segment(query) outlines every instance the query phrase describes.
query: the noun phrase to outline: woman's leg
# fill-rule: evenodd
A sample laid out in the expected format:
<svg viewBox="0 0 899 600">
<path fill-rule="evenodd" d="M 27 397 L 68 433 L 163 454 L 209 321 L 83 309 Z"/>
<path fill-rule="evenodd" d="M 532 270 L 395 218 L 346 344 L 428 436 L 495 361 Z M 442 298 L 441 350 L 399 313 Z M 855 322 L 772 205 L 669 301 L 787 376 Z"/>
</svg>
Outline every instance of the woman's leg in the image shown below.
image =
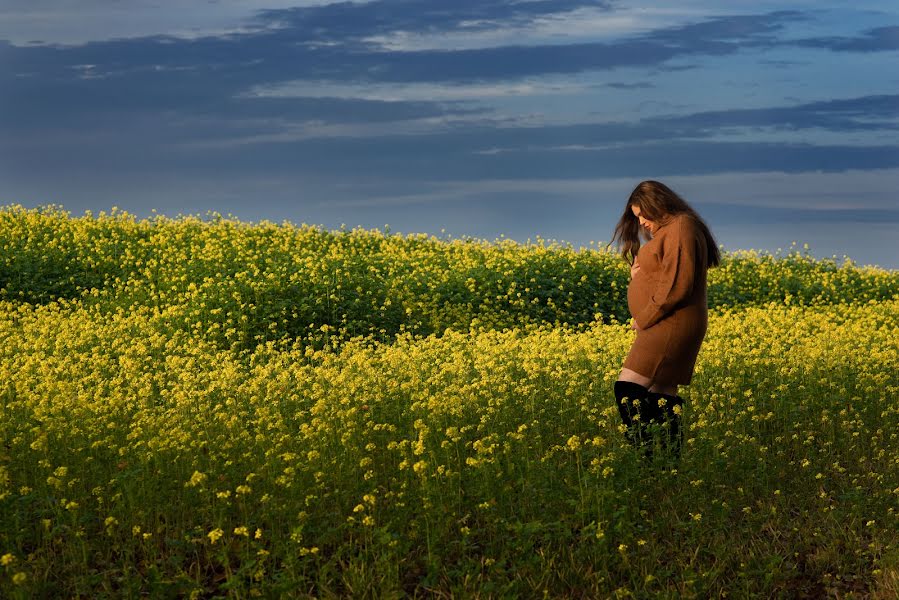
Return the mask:
<svg viewBox="0 0 899 600">
<path fill-rule="evenodd" d="M 646 437 L 646 423 L 651 419 L 661 422 L 668 421 L 668 436 L 672 447 L 672 451 L 676 458 L 680 456 L 681 443 L 683 434 L 681 426 L 679 413 L 674 412 L 673 405 L 678 403 L 682 408 L 683 401 L 677 395 L 678 384 L 668 384 L 660 382 L 653 382 L 652 379 L 627 368 L 622 368 L 618 380 L 634 383 L 644 387 L 647 391 L 646 404 L 645 409 L 641 410 L 642 421 L 637 428 L 639 432 L 635 434 L 640 440 Z M 644 454 L 647 459 L 651 459 L 653 453 L 651 442 L 644 446 Z M 632 425 L 630 420 L 622 411 L 622 417 L 627 425 Z M 664 397 L 666 401 L 665 408 L 658 406 L 659 400 Z M 624 409 L 619 403 L 619 411 Z M 637 441 L 629 437 L 632 442 Z"/>
<path fill-rule="evenodd" d="M 663 449 L 667 448 L 668 453 L 679 460 L 683 441 L 683 432 L 681 414 L 683 407 L 684 399 L 676 395 L 676 385 L 668 386 L 660 386 L 656 384 L 648 394 L 647 400 L 651 408 L 655 408 L 654 415 L 666 429 L 666 433 L 661 436 L 661 444 Z M 675 392 L 655 391 L 656 387 L 664 388 L 669 387 L 673 388 Z"/>
<path fill-rule="evenodd" d="M 673 396 L 677 394 L 678 384 L 667 384 L 659 382 L 655 382 L 650 378 L 642 375 L 630 369 L 622 368 L 618 378 L 619 381 L 630 381 L 646 387 L 649 391 L 654 392 L 669 394 Z"/>
<path fill-rule="evenodd" d="M 648 388 L 652 385 L 652 379 L 642 375 L 630 369 L 622 368 L 617 381 L 626 381 L 633 382 Z"/>
</svg>

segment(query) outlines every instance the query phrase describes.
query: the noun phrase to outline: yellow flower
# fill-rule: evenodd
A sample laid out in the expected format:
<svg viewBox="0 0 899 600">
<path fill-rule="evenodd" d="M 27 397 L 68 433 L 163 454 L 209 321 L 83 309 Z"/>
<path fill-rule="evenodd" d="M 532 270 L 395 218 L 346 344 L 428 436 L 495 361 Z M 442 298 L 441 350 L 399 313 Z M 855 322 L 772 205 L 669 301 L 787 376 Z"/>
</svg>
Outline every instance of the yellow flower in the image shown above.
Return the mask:
<svg viewBox="0 0 899 600">
<path fill-rule="evenodd" d="M 224 534 L 223 529 L 217 528 L 209 532 L 207 536 L 212 544 L 215 544 Z"/>
<path fill-rule="evenodd" d="M 201 485 L 207 480 L 207 475 L 203 473 L 198 471 L 194 471 L 189 481 L 185 485 L 185 487 L 196 487 Z"/>
<path fill-rule="evenodd" d="M 16 557 L 11 553 L 7 553 L 0 557 L 0 565 L 4 566 L 8 566 L 12 564 L 16 561 Z"/>
<path fill-rule="evenodd" d="M 249 531 L 247 527 L 243 526 L 239 526 L 239 527 L 234 528 L 233 533 L 236 535 L 240 535 L 246 537 L 250 536 L 249 535 Z"/>
</svg>

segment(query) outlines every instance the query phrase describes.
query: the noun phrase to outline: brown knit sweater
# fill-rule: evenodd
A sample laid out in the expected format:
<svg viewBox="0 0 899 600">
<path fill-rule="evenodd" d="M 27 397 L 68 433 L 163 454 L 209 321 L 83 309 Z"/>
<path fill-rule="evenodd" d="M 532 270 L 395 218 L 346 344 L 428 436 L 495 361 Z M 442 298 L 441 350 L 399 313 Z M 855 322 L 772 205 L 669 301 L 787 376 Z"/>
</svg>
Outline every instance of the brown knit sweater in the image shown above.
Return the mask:
<svg viewBox="0 0 899 600">
<path fill-rule="evenodd" d="M 628 305 L 638 329 L 634 342 L 623 366 L 652 379 L 653 383 L 690 384 L 699 350 L 707 329 L 707 266 L 708 252 L 706 241 L 694 219 L 687 213 L 672 216 L 657 228 L 651 240 L 641 247 L 636 258 L 637 269 L 628 287 Z"/>
</svg>

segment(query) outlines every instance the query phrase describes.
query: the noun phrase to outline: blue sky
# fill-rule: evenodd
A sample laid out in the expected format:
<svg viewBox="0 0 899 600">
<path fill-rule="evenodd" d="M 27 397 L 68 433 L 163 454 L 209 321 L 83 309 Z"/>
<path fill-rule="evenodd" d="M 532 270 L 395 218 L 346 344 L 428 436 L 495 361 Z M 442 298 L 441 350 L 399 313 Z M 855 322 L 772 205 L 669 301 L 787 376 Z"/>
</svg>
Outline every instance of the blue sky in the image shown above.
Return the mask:
<svg viewBox="0 0 899 600">
<path fill-rule="evenodd" d="M 642 179 L 660 179 L 675 188 L 703 215 L 724 249 L 786 250 L 807 243 L 812 254 L 899 269 L 899 5 L 891 2 L 631 2 L 567 0 L 381 0 L 354 2 L 222 0 L 187 4 L 170 0 L 4 0 L 0 7 L 0 204 L 60 204 L 74 215 L 120 208 L 138 216 L 219 213 L 247 220 L 357 226 L 458 237 L 560 240 L 577 247 L 608 242 L 631 189 Z"/>
</svg>

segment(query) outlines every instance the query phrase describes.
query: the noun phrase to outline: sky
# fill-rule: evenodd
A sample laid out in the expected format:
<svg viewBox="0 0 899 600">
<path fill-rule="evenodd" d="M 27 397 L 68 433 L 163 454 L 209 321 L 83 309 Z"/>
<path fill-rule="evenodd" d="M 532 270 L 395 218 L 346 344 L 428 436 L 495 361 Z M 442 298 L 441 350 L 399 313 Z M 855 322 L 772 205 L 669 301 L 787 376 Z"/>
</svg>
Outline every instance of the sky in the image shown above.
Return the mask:
<svg viewBox="0 0 899 600">
<path fill-rule="evenodd" d="M 818 257 L 899 270 L 899 2 L 701 0 L 634 2 L 603 0 L 375 0 L 364 2 L 221 0 L 187 3 L 169 0 L 0 0 L 0 205 L 60 205 L 74 216 L 123 210 L 139 217 L 226 214 L 242 220 L 305 223 L 330 229 L 363 227 L 399 233 L 570 244 L 576 249 L 607 245 L 632 189 L 643 179 L 658 179 L 675 189 L 697 210 L 725 251 L 752 249 L 782 255 L 795 249 Z"/>
</svg>

